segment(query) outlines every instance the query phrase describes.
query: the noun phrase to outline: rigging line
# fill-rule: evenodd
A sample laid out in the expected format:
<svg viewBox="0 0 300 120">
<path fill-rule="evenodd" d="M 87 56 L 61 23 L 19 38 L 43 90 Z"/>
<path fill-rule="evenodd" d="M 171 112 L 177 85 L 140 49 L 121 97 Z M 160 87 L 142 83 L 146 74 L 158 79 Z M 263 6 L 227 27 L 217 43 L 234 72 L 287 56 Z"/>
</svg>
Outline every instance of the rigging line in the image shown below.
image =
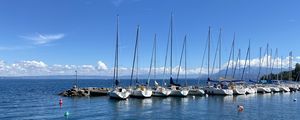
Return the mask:
<svg viewBox="0 0 300 120">
<path fill-rule="evenodd" d="M 225 80 L 227 77 L 228 71 L 231 60 L 232 53 L 234 45 L 235 37 L 235 32 L 234 35 L 231 47 L 229 58 L 228 63 L 226 69 L 225 76 Z"/>
<path fill-rule="evenodd" d="M 258 80 L 261 73 L 262 65 L 265 59 L 266 58 L 261 56 L 261 49 L 260 51 L 260 63 L 259 72 L 257 77 L 257 81 Z M 267 49 L 269 48 L 267 47 L 264 53 L 264 56 L 266 56 L 267 52 Z M 265 76 L 263 76 L 263 79 L 267 77 Z M 268 44 L 266 45 L 268 46 Z"/>
<path fill-rule="evenodd" d="M 240 49 L 239 49 L 237 58 L 236 59 L 235 65 L 232 77 L 234 79 L 237 67 L 239 59 L 240 59 Z"/>
<path fill-rule="evenodd" d="M 185 48 L 186 41 L 185 43 L 186 39 L 186 35 L 183 42 L 183 44 L 181 54 L 179 65 L 176 79 L 176 83 L 178 84 L 179 75 L 181 67 L 183 55 Z"/>
<path fill-rule="evenodd" d="M 153 60 L 154 58 L 155 44 L 156 35 L 155 33 L 154 39 L 152 51 L 151 60 L 149 70 L 147 84 L 147 86 L 149 86 L 150 78 L 151 73 L 152 69 Z"/>
<path fill-rule="evenodd" d="M 222 33 L 219 33 L 219 38 L 217 44 L 216 50 L 214 58 L 212 70 L 212 74 L 214 74 L 214 71 L 217 57 L 218 53 L 218 51 L 220 48 L 219 49 L 220 45 L 220 37 L 221 39 L 220 34 Z M 220 30 L 220 32 L 221 32 L 221 31 Z"/>
<path fill-rule="evenodd" d="M 200 81 L 201 77 L 204 64 L 204 57 L 205 59 L 207 48 L 208 40 L 207 38 L 205 45 L 205 47 L 204 52 L 202 57 L 202 61 L 199 73 L 199 78 L 197 82 L 198 86 L 200 83 Z"/>
<path fill-rule="evenodd" d="M 243 70 L 241 80 L 243 80 L 244 75 L 245 71 L 248 58 L 250 49 L 250 42 L 249 40 L 249 44 L 246 55 L 246 60 L 245 61 Z"/>
<path fill-rule="evenodd" d="M 133 82 L 133 77 L 135 66 L 136 57 L 137 51 L 138 38 L 139 30 L 139 26 L 137 27 L 136 38 L 135 47 L 134 54 L 133 63 L 132 67 L 131 76 L 130 86 L 132 86 Z"/>
<path fill-rule="evenodd" d="M 169 48 L 170 40 L 171 32 L 171 28 L 169 28 L 169 32 L 168 36 L 167 45 L 165 57 L 164 66 L 163 74 L 164 78 L 163 76 L 162 86 L 166 83 L 165 80 L 166 70 L 168 58 Z"/>
</svg>

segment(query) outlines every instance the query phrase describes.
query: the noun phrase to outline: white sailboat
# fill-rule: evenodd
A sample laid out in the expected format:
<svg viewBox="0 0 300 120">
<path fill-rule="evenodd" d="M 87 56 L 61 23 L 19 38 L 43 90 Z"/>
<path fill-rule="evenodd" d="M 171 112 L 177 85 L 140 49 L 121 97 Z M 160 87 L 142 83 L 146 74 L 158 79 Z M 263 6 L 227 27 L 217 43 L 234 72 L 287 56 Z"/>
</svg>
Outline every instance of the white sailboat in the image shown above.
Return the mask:
<svg viewBox="0 0 300 120">
<path fill-rule="evenodd" d="M 237 85 L 233 85 L 232 88 L 234 96 L 235 95 L 245 95 L 247 91 L 248 89 L 249 93 L 250 93 L 254 92 L 249 90 L 253 90 L 248 88 L 246 91 L 246 89 L 243 84 L 245 83 L 243 81 L 242 84 Z M 249 39 L 249 43 L 246 55 L 246 58 L 243 69 L 241 78 L 242 82 L 244 78 L 244 75 L 247 63 L 247 59 L 249 61 L 248 68 L 249 72 L 248 70 L 249 73 L 247 74 L 250 74 L 250 41 Z M 234 71 L 233 77 L 234 79 L 235 72 L 238 62 L 240 63 L 240 50 L 239 48 L 238 57 L 236 64 Z"/>
<path fill-rule="evenodd" d="M 276 86 L 271 86 L 269 87 L 273 93 L 280 92 L 280 88 Z"/>
<path fill-rule="evenodd" d="M 171 88 L 170 86 L 171 91 L 170 96 L 184 97 L 188 95 L 188 90 L 185 88 L 183 88 L 174 83 L 172 76 L 172 51 L 173 47 L 172 49 L 173 41 L 173 14 L 171 13 L 170 31 L 170 82 Z"/>
<path fill-rule="evenodd" d="M 132 86 L 134 70 L 135 68 L 135 64 L 136 66 L 136 78 L 135 82 L 136 86 L 134 87 L 130 87 L 129 89 L 131 93 L 130 96 L 132 97 L 147 98 L 151 97 L 152 93 L 152 91 L 149 87 L 145 85 L 139 84 L 138 79 L 139 81 L 138 75 L 139 77 L 138 73 L 139 69 L 138 71 L 138 50 L 139 46 L 138 48 L 139 41 L 138 43 L 139 39 L 139 25 L 137 28 L 136 40 L 134 53 L 133 64 L 131 76 L 131 82 L 130 86 Z"/>
<path fill-rule="evenodd" d="M 210 31 L 210 27 L 209 26 L 208 37 L 208 62 L 207 60 L 208 64 L 208 81 L 207 79 L 208 86 L 204 87 L 203 90 L 204 90 L 206 94 L 219 95 L 233 95 L 233 90 L 223 87 L 222 86 L 224 85 L 218 84 L 210 85 L 210 82 L 212 82 L 210 78 L 210 39 L 211 35 Z M 234 45 L 234 41 L 233 39 L 233 43 Z"/>
<path fill-rule="evenodd" d="M 150 82 L 150 76 L 152 68 L 152 63 L 154 63 L 154 85 L 155 85 L 152 91 L 152 96 L 159 97 L 166 97 L 170 95 L 171 91 L 171 90 L 161 86 L 157 83 L 155 79 L 156 79 L 156 33 L 154 37 L 154 42 L 153 47 L 152 56 L 151 60 L 149 73 L 148 78 L 148 85 Z"/>
<path fill-rule="evenodd" d="M 215 95 L 233 95 L 233 90 L 229 89 L 224 89 L 220 86 L 222 85 L 218 85 L 216 86 L 208 86 L 203 88 L 203 91 L 204 89 L 205 93 Z"/>
<path fill-rule="evenodd" d="M 256 90 L 257 88 L 257 93 L 271 93 L 272 92 L 270 88 L 266 86 L 258 85 L 257 84 Z"/>
<path fill-rule="evenodd" d="M 290 91 L 289 87 L 282 85 L 280 85 L 278 86 L 281 92 L 290 92 Z"/>
<path fill-rule="evenodd" d="M 255 86 L 247 86 L 245 87 L 246 93 L 247 94 L 253 94 L 257 93 L 257 90 Z"/>
<path fill-rule="evenodd" d="M 170 89 L 160 86 L 159 86 L 157 82 L 155 81 L 157 84 L 154 88 L 152 95 L 152 96 L 159 97 L 168 97 L 170 95 L 171 91 Z"/>
<path fill-rule="evenodd" d="M 205 95 L 205 91 L 198 87 L 190 87 L 189 90 L 188 95 L 194 95 L 198 96 L 201 95 Z"/>
<path fill-rule="evenodd" d="M 246 89 L 241 85 L 236 85 L 236 87 L 235 85 L 233 89 L 232 87 L 233 93 L 235 95 L 245 95 L 246 93 Z"/>
<path fill-rule="evenodd" d="M 189 91 L 186 87 L 181 87 L 173 85 L 174 86 L 169 87 L 171 88 L 171 91 L 170 96 L 179 97 L 186 97 L 188 95 Z"/>
<path fill-rule="evenodd" d="M 113 80 L 115 80 L 115 84 L 112 90 L 108 92 L 109 97 L 115 99 L 127 99 L 130 94 L 130 92 L 123 88 L 119 86 L 119 82 L 120 83 L 118 79 L 118 55 L 119 47 L 118 49 L 119 35 L 119 16 L 117 16 L 117 32 L 116 43 L 115 60 L 114 71 L 114 75 Z"/>
</svg>

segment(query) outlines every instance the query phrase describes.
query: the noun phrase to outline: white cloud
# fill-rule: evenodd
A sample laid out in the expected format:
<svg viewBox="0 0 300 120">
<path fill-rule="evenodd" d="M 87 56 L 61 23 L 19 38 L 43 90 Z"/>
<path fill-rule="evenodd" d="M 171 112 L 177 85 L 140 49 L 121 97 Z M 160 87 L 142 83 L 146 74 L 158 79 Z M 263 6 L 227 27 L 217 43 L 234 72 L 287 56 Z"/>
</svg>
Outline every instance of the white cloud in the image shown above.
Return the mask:
<svg viewBox="0 0 300 120">
<path fill-rule="evenodd" d="M 279 58 L 271 58 L 271 56 L 264 56 L 263 58 L 262 56 L 261 63 L 261 67 L 267 67 L 269 66 L 270 68 L 271 64 L 274 68 L 279 68 L 281 67 L 281 63 L 282 63 L 282 67 L 284 68 L 288 68 L 289 66 L 289 57 L 281 58 L 283 59 Z M 251 67 L 259 67 L 260 65 L 260 59 L 258 58 L 254 58 L 250 60 L 250 63 Z M 292 64 L 293 64 L 292 66 L 293 68 L 295 63 L 300 63 L 300 56 L 298 57 L 293 57 L 292 60 Z M 243 67 L 245 63 L 245 60 L 240 60 L 241 67 Z M 229 67 L 231 68 L 232 62 L 235 65 L 237 61 L 230 61 L 229 64 L 230 63 Z M 227 64 L 228 64 L 228 62 L 224 64 L 223 63 L 223 68 L 221 69 L 226 69 Z M 249 64 L 249 60 L 246 61 L 247 67 Z M 267 63 L 267 59 L 269 60 L 268 65 Z M 270 62 L 271 61 L 273 62 Z"/>
<path fill-rule="evenodd" d="M 97 69 L 100 70 L 107 70 L 108 68 L 106 64 L 101 61 L 97 61 L 99 62 L 96 64 L 98 64 Z"/>
<path fill-rule="evenodd" d="M 36 33 L 35 35 L 27 36 L 20 36 L 20 37 L 25 39 L 32 40 L 34 44 L 39 45 L 46 44 L 60 39 L 64 38 L 65 34 L 60 33 L 58 34 L 44 34 Z"/>
<path fill-rule="evenodd" d="M 95 75 L 112 76 L 113 74 L 113 67 L 108 67 L 104 62 L 100 61 L 99 61 L 94 65 L 87 64 L 83 65 L 63 65 L 57 64 L 49 65 L 42 61 L 35 60 L 21 61 L 9 64 L 2 60 L 0 60 L 0 76 L 30 76 L 53 75 L 73 75 L 75 74 L 75 70 L 77 70 L 79 75 Z M 131 75 L 131 70 L 133 70 L 129 67 L 125 67 L 121 66 L 119 68 L 119 75 L 122 76 L 127 76 Z M 195 75 L 199 74 L 201 68 L 197 67 L 198 68 L 188 68 L 187 70 L 187 74 L 190 75 Z M 289 58 L 287 57 L 282 59 L 278 58 L 279 62 L 279 64 L 281 60 L 283 64 L 283 68 L 288 68 L 289 64 Z M 259 65 L 259 58 L 255 58 L 250 61 L 252 67 L 258 67 Z M 139 74 L 148 75 L 149 70 L 148 66 L 144 68 L 140 68 L 139 70 Z M 156 70 L 157 74 L 163 74 L 164 68 L 165 67 L 157 67 Z M 175 77 L 177 74 L 179 68 L 180 67 L 176 66 L 173 69 L 173 76 Z M 296 63 L 300 63 L 300 57 L 294 57 L 293 61 L 293 65 Z M 170 69 L 171 68 L 167 67 L 165 72 L 165 77 L 169 76 Z M 203 66 L 202 71 L 202 75 L 206 75 L 207 73 L 207 68 Z M 181 78 L 185 71 L 182 67 L 180 72 Z M 224 64 L 221 69 L 226 69 L 227 63 L 224 63 Z M 241 60 L 241 66 L 242 68 L 245 61 L 246 60 Z M 266 68 L 266 62 L 264 61 L 265 62 L 261 65 Z M 215 68 L 214 73 L 216 73 L 220 70 L 216 69 Z M 275 63 L 274 65 L 275 69 L 277 66 Z M 264 58 L 267 59 L 266 55 Z M 273 61 L 276 60 L 277 59 L 273 59 Z"/>
</svg>

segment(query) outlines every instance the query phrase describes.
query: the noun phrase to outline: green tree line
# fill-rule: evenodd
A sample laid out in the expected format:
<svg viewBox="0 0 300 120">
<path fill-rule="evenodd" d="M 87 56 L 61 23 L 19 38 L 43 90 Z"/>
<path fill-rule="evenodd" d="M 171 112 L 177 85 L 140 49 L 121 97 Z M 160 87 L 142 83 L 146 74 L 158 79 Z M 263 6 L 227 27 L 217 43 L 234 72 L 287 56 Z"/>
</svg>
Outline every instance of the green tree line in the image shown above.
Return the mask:
<svg viewBox="0 0 300 120">
<path fill-rule="evenodd" d="M 295 67 L 296 68 L 291 71 L 284 71 L 277 74 L 272 73 L 272 74 L 263 75 L 261 78 L 261 80 L 286 80 L 299 81 L 300 68 L 300 64 L 298 63 L 296 63 Z"/>
</svg>

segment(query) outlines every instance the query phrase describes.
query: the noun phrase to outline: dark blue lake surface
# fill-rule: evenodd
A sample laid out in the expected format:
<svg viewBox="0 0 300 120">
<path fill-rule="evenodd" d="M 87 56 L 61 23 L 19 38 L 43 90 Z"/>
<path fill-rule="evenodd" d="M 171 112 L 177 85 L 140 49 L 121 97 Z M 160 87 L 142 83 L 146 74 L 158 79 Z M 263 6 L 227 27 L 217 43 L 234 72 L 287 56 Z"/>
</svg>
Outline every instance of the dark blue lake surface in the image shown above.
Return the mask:
<svg viewBox="0 0 300 120">
<path fill-rule="evenodd" d="M 245 119 L 300 119 L 300 93 L 286 93 L 264 94 L 251 95 L 231 96 L 222 96 L 194 97 L 190 96 L 185 98 L 176 98 L 172 97 L 164 98 L 135 99 L 133 98 L 123 101 L 110 100 L 108 96 L 98 97 L 87 97 L 77 98 L 61 97 L 56 94 L 71 87 L 75 80 L 0 80 L 0 120 L 10 119 L 14 120 L 25 119 L 84 119 L 88 120 L 93 119 L 237 119 L 235 120 Z M 92 86 L 97 87 L 111 87 L 111 80 L 80 80 L 79 83 L 81 87 L 88 87 Z M 237 105 L 244 105 L 245 110 L 242 112 L 237 112 Z M 59 102 L 60 97 L 63 99 L 63 104 L 60 109 Z M 70 114 L 68 118 L 64 117 L 64 115 L 67 110 Z M 196 80 L 190 80 L 189 83 L 196 83 Z M 121 81 L 123 82 L 128 83 L 128 81 Z M 292 101 L 296 99 L 299 101 Z"/>
</svg>

